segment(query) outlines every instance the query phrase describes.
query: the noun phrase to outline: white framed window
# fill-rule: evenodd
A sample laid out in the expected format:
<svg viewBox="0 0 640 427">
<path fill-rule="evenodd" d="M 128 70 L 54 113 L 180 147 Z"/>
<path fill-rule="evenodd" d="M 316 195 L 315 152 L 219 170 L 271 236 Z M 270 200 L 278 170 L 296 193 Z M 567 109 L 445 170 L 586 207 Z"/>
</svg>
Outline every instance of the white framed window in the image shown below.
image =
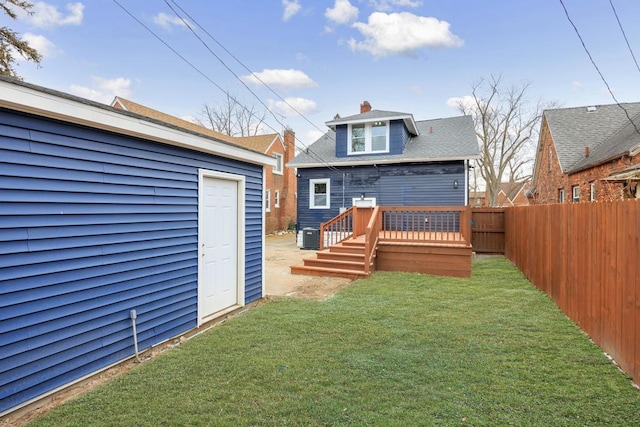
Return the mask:
<svg viewBox="0 0 640 427">
<path fill-rule="evenodd" d="M 264 194 L 264 198 L 265 212 L 270 212 L 271 210 L 271 194 L 270 190 L 266 189 Z"/>
<path fill-rule="evenodd" d="M 564 189 L 559 189 L 558 194 L 558 202 L 560 203 L 564 203 L 565 199 L 565 193 Z"/>
<path fill-rule="evenodd" d="M 330 181 L 329 177 L 324 179 L 310 179 L 309 204 L 310 209 L 330 209 Z"/>
<path fill-rule="evenodd" d="M 595 182 L 591 182 L 589 185 L 590 187 L 590 201 L 595 201 Z"/>
<path fill-rule="evenodd" d="M 577 185 L 573 186 L 572 187 L 572 202 L 579 202 L 579 186 Z"/>
<path fill-rule="evenodd" d="M 348 154 L 384 153 L 389 151 L 389 122 L 385 121 L 378 121 L 374 122 L 348 125 Z"/>
<path fill-rule="evenodd" d="M 275 208 L 279 208 L 280 206 L 280 195 L 279 190 L 274 190 L 274 206 Z"/>
<path fill-rule="evenodd" d="M 273 173 L 282 175 L 283 171 L 283 155 L 279 153 L 273 153 L 273 156 L 276 160 L 276 164 L 273 168 Z"/>
</svg>

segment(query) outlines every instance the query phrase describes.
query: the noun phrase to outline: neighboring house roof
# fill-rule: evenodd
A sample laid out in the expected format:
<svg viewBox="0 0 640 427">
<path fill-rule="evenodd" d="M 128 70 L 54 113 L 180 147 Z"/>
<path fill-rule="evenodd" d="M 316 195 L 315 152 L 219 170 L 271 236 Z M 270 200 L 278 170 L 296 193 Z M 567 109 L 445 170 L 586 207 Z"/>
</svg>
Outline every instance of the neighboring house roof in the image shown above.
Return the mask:
<svg viewBox="0 0 640 427">
<path fill-rule="evenodd" d="M 209 136 L 247 148 L 251 150 L 266 153 L 273 143 L 279 138 L 279 134 L 276 133 L 244 137 L 233 137 L 213 130 L 200 125 L 159 111 L 120 97 L 116 96 L 110 105 L 117 108 L 120 107 L 124 110 L 168 123 L 173 125 Z"/>
<path fill-rule="evenodd" d="M 335 132 L 331 130 L 295 157 L 287 166 L 302 168 L 334 166 L 363 165 L 436 161 L 462 160 L 479 158 L 479 148 L 474 126 L 471 116 L 454 117 L 419 121 L 415 122 L 418 134 L 411 137 L 402 154 L 336 157 Z M 343 119 L 357 121 L 351 118 L 365 116 L 369 117 L 367 112 L 355 116 L 330 122 L 328 124 L 342 124 Z"/>
<path fill-rule="evenodd" d="M 0 76 L 0 107 L 62 121 L 105 130 L 167 144 L 235 159 L 249 163 L 274 166 L 275 162 L 273 158 L 208 135 L 156 119 L 115 108 L 107 105 L 3 76 Z"/>
<path fill-rule="evenodd" d="M 640 164 L 636 164 L 629 167 L 619 172 L 610 174 L 607 178 L 604 178 L 604 180 L 609 181 L 619 181 L 636 180 L 640 180 Z"/>
<path fill-rule="evenodd" d="M 118 96 L 116 96 L 110 105 L 117 108 L 120 107 L 124 110 L 133 113 L 141 115 L 167 123 L 202 134 L 213 137 L 220 140 L 228 142 L 234 142 L 232 137 L 222 133 L 214 131 L 205 127 L 177 117 L 159 111 L 142 105 Z"/>
<path fill-rule="evenodd" d="M 234 137 L 232 142 L 233 142 L 248 148 L 265 153 L 267 152 L 276 141 L 280 141 L 281 145 L 284 146 L 279 134 L 264 134 L 266 135 L 261 135 L 242 137 Z"/>
<path fill-rule="evenodd" d="M 640 147 L 640 136 L 629 120 L 631 118 L 640 129 L 640 103 L 617 104 L 545 110 L 544 115 L 555 146 L 558 159 L 562 170 L 566 173 L 573 173 L 602 163 L 620 156 Z M 586 146 L 589 151 L 589 156 L 584 155 Z"/>
<path fill-rule="evenodd" d="M 414 135 L 418 135 L 418 130 L 412 114 L 399 112 L 376 110 L 370 110 L 370 111 L 342 118 L 338 118 L 327 122 L 325 124 L 335 131 L 336 126 L 342 124 L 363 123 L 375 121 L 383 119 L 386 120 L 403 120 L 408 130 Z"/>
</svg>

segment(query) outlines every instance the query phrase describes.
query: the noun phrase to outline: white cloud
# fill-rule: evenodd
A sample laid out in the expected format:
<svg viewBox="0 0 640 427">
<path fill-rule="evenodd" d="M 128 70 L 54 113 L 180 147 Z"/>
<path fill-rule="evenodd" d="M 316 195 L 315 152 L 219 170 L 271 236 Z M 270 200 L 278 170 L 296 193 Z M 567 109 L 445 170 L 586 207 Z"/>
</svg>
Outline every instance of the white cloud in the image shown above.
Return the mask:
<svg viewBox="0 0 640 427">
<path fill-rule="evenodd" d="M 318 86 L 307 74 L 302 71 L 293 69 L 265 69 L 260 72 L 255 72 L 250 75 L 242 76 L 241 78 L 244 82 L 257 85 L 264 83 L 269 86 L 285 90 L 289 90 L 313 87 Z"/>
<path fill-rule="evenodd" d="M 169 32 L 172 28 L 172 26 L 187 27 L 185 23 L 180 17 L 168 15 L 162 12 L 153 17 L 153 22 Z"/>
<path fill-rule="evenodd" d="M 573 90 L 580 90 L 584 89 L 584 84 L 578 81 L 573 81 L 571 84 Z"/>
<path fill-rule="evenodd" d="M 476 106 L 475 100 L 473 96 L 469 95 L 466 95 L 461 97 L 452 97 L 446 100 L 446 105 L 449 107 L 454 109 L 459 110 L 460 106 L 464 107 L 465 111 L 473 110 Z"/>
<path fill-rule="evenodd" d="M 32 25 L 41 28 L 47 28 L 68 25 L 79 25 L 82 23 L 84 6 L 82 3 L 70 3 L 66 4 L 65 8 L 68 12 L 68 14 L 61 13 L 56 6 L 41 2 L 34 3 L 32 10 L 33 14 L 19 13 L 20 17 L 24 19 Z"/>
<path fill-rule="evenodd" d="M 299 97 L 289 97 L 282 101 L 276 101 L 271 99 L 267 100 L 268 109 L 275 114 L 286 117 L 296 116 L 298 113 L 305 116 L 316 112 L 317 108 L 316 102 L 311 100 Z"/>
<path fill-rule="evenodd" d="M 424 87 L 421 85 L 414 85 L 409 87 L 410 92 L 416 95 L 422 95 L 424 92 Z"/>
<path fill-rule="evenodd" d="M 30 33 L 25 33 L 22 38 L 25 41 L 29 44 L 29 46 L 37 50 L 39 54 L 41 54 L 43 58 L 47 58 L 54 57 L 60 52 L 53 42 L 52 42 L 44 36 Z M 24 59 L 20 54 L 15 55 L 16 59 L 20 61 Z"/>
<path fill-rule="evenodd" d="M 298 0 L 282 0 L 282 4 L 284 8 L 283 15 L 283 21 L 287 21 L 291 18 L 301 10 L 301 6 Z"/>
<path fill-rule="evenodd" d="M 130 87 L 131 85 L 131 80 L 126 78 L 121 77 L 113 79 L 108 79 L 92 76 L 93 83 L 92 87 L 88 87 L 77 85 L 72 85 L 71 88 L 72 93 L 85 98 L 95 101 L 110 104 L 115 96 L 120 96 L 126 98 L 130 96 L 132 92 Z"/>
<path fill-rule="evenodd" d="M 324 133 L 318 130 L 313 129 L 315 130 L 310 130 L 305 134 L 305 138 L 306 144 L 307 146 L 315 142 L 321 137 L 325 134 Z"/>
<path fill-rule="evenodd" d="M 334 8 L 327 8 L 325 12 L 325 16 L 333 23 L 338 24 L 347 24 L 356 20 L 359 12 L 357 7 L 353 6 L 348 0 L 335 0 Z"/>
<path fill-rule="evenodd" d="M 408 7 L 415 8 L 421 6 L 423 2 L 420 0 L 370 0 L 369 3 L 375 10 L 380 11 L 390 11 L 394 9 L 404 7 Z"/>
<path fill-rule="evenodd" d="M 423 17 L 406 12 L 389 14 L 378 12 L 374 12 L 369 16 L 368 23 L 357 22 L 352 25 L 364 36 L 364 41 L 349 40 L 349 44 L 352 50 L 359 50 L 367 52 L 375 56 L 384 56 L 400 54 L 414 54 L 417 50 L 428 47 L 457 47 L 462 45 L 463 41 L 451 32 L 449 23 L 432 17 Z"/>
</svg>

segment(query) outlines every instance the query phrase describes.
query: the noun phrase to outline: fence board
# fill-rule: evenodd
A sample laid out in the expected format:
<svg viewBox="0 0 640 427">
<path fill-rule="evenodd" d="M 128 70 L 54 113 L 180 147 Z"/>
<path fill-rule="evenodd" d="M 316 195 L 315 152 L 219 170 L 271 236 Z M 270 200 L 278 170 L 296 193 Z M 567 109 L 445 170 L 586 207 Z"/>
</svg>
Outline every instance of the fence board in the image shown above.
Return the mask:
<svg viewBox="0 0 640 427">
<path fill-rule="evenodd" d="M 505 241 L 504 214 L 505 208 L 474 208 L 472 211 L 472 245 L 476 253 L 496 253 L 503 254 Z"/>
<path fill-rule="evenodd" d="M 508 208 L 505 212 L 505 255 L 515 263 L 532 283 L 552 297 L 560 309 L 571 318 L 638 383 L 640 382 L 640 277 L 638 273 L 640 245 L 639 230 L 640 200 L 628 200 L 613 202 L 546 205 Z"/>
</svg>

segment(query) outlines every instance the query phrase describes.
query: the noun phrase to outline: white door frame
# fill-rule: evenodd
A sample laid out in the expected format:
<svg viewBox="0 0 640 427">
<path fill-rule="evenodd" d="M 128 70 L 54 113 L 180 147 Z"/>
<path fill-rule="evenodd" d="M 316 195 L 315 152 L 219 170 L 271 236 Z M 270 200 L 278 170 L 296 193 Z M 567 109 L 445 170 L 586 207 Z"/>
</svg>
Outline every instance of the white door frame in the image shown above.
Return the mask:
<svg viewBox="0 0 640 427">
<path fill-rule="evenodd" d="M 198 260 L 198 278 L 197 282 L 198 290 L 197 324 L 199 326 L 211 319 L 245 305 L 245 221 L 245 186 L 246 176 L 201 169 L 199 169 L 198 186 L 198 248 L 197 252 Z M 237 287 L 236 304 L 228 308 L 217 313 L 209 313 L 205 315 L 202 311 L 202 305 L 200 301 L 201 290 L 204 285 L 204 276 L 203 272 L 204 266 L 201 250 L 203 242 L 203 234 L 202 230 L 204 217 L 203 213 L 204 209 L 204 203 L 203 191 L 205 178 L 211 178 L 237 182 L 237 210 L 238 214 L 237 223 Z"/>
</svg>

